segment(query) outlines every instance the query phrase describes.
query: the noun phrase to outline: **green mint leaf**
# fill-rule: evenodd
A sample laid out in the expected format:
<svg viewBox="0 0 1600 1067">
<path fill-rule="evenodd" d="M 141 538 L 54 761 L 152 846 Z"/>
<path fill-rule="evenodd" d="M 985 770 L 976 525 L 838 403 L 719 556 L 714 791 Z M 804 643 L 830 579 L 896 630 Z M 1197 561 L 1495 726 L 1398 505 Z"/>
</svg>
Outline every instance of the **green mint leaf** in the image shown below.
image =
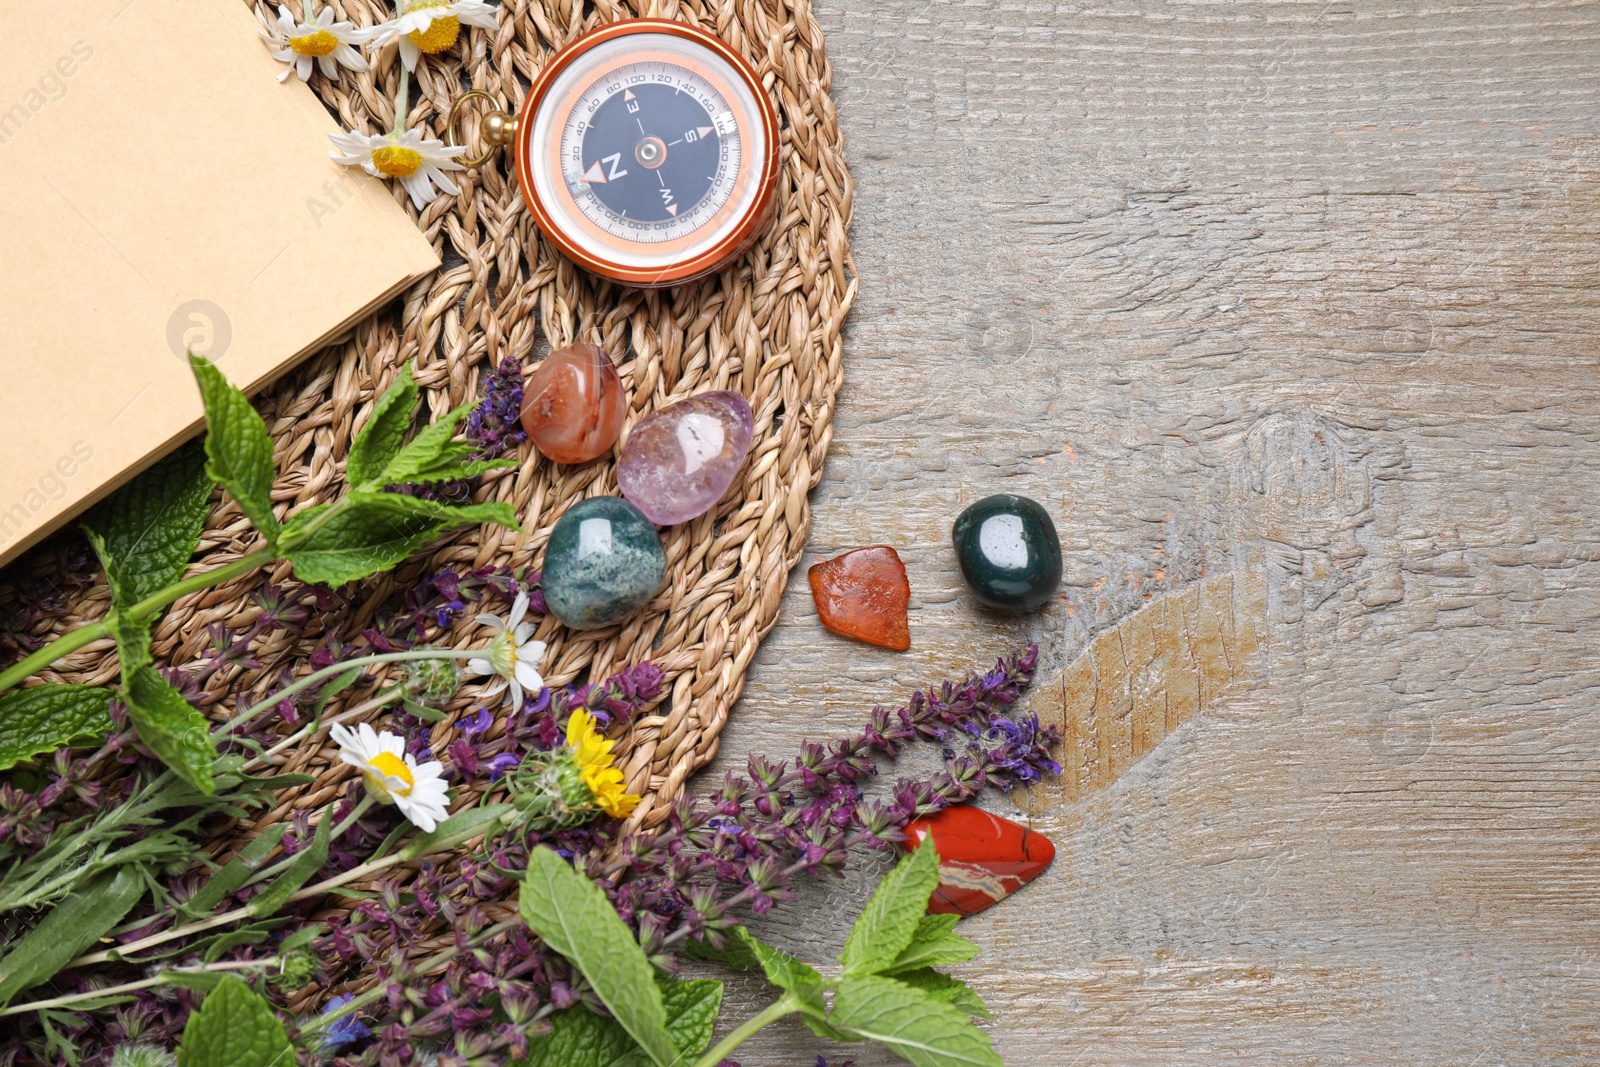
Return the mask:
<svg viewBox="0 0 1600 1067">
<path fill-rule="evenodd" d="M 553 1014 L 549 1020 L 551 1027 L 550 1034 L 531 1042 L 526 1056 L 516 1062 L 515 1067 L 632 1067 L 633 1057 L 642 1055 L 637 1044 L 614 1020 L 597 1016 L 581 1004 Z"/>
<path fill-rule="evenodd" d="M 928 901 L 938 882 L 937 855 L 931 843 L 926 840 L 884 877 L 856 921 L 840 959 L 846 975 L 877 973 L 892 965 L 909 944 L 927 907 Z"/>
<path fill-rule="evenodd" d="M 980 950 L 978 945 L 954 933 L 954 927 L 960 916 L 948 914 L 922 916 L 913 934 L 911 941 L 891 965 L 880 973 L 892 975 L 923 968 L 963 962 L 976 956 Z"/>
<path fill-rule="evenodd" d="M 421 520 L 439 521 L 449 526 L 465 525 L 492 522 L 520 531 L 514 510 L 509 503 L 489 502 L 477 504 L 455 505 L 397 493 L 360 491 L 349 494 L 353 506 L 374 506 L 388 509 Z"/>
<path fill-rule="evenodd" d="M 123 697 L 130 719 L 143 743 L 183 780 L 207 795 L 214 794 L 213 766 L 217 757 L 206 718 L 150 666 L 141 666 L 130 674 L 125 671 Z"/>
<path fill-rule="evenodd" d="M 531 1043 L 526 1057 L 517 1062 L 517 1067 L 650 1067 L 652 1061 L 615 1019 L 598 1016 L 580 1005 L 551 1016 L 552 1033 Z M 678 1050 L 679 1064 L 690 1064 L 708 1049 L 723 996 L 723 983 L 713 980 L 679 981 L 657 975 L 667 1017 L 667 1030 Z"/>
<path fill-rule="evenodd" d="M 0 697 L 0 771 L 32 757 L 62 747 L 77 747 L 100 744 L 112 728 L 109 707 L 112 690 L 83 685 L 46 684 L 9 692 Z"/>
<path fill-rule="evenodd" d="M 396 566 L 445 530 L 443 522 L 416 519 L 396 510 L 354 507 L 313 527 L 333 505 L 319 505 L 301 512 L 286 526 L 279 551 L 291 562 L 295 576 L 303 582 L 337 587 Z"/>
<path fill-rule="evenodd" d="M 243 392 L 231 385 L 215 367 L 203 359 L 191 357 L 191 366 L 201 393 L 208 426 L 205 449 L 208 460 L 207 473 L 215 482 L 220 482 L 259 532 L 273 545 L 280 527 L 272 509 L 270 493 L 275 474 L 272 446 L 266 425 Z"/>
<path fill-rule="evenodd" d="M 927 968 L 894 974 L 894 980 L 915 988 L 941 1001 L 948 1003 L 970 1015 L 985 1018 L 992 1017 L 980 997 L 962 981 L 944 973 Z"/>
<path fill-rule="evenodd" d="M 884 1046 L 917 1067 L 1004 1067 L 986 1035 L 975 1027 L 964 1013 L 929 994 L 893 979 L 869 975 L 845 976 L 835 995 L 831 1023 L 851 1040 L 870 1040 Z"/>
<path fill-rule="evenodd" d="M 678 1052 L 667 1030 L 663 1002 L 647 957 L 602 890 L 548 848 L 540 845 L 530 855 L 519 901 L 520 914 L 530 929 L 554 951 L 566 958 L 580 971 L 615 1018 L 659 1067 L 669 1067 L 678 1060 Z"/>
<path fill-rule="evenodd" d="M 177 1059 L 178 1067 L 294 1067 L 295 1055 L 284 1028 L 265 999 L 253 991 L 241 980 L 231 975 L 224 977 L 204 999 L 198 1011 L 192 1014 L 185 1028 Z"/>
<path fill-rule="evenodd" d="M 516 528 L 514 513 L 506 503 L 453 506 L 392 493 L 353 490 L 342 505 L 320 505 L 299 513 L 284 528 L 279 541 L 283 556 L 291 561 L 296 577 L 305 582 L 338 586 L 394 567 L 450 526 L 493 521 Z"/>
<path fill-rule="evenodd" d="M 133 619 L 119 615 L 112 616 L 110 629 L 117 645 L 121 670 L 124 678 L 129 677 L 141 668 L 152 665 L 151 645 L 153 620 L 149 619 Z"/>
<path fill-rule="evenodd" d="M 145 893 L 147 883 L 144 870 L 139 865 L 127 864 L 88 883 L 54 907 L 35 928 L 13 943 L 0 964 L 0 1007 L 6 1006 L 20 993 L 55 976 L 63 967 L 117 926 Z"/>
<path fill-rule="evenodd" d="M 474 448 L 464 442 L 452 443 L 460 422 L 470 413 L 473 404 L 464 404 L 452 410 L 422 430 L 387 463 L 380 477 L 382 484 L 391 485 L 422 480 L 421 476 L 438 468 L 463 460 Z"/>
<path fill-rule="evenodd" d="M 410 472 L 406 482 L 424 484 L 463 480 L 492 470 L 512 468 L 518 465 L 516 460 L 506 457 L 483 459 L 473 459 L 469 456 L 478 446 L 463 445 L 458 448 L 454 446 L 436 461 L 418 470 Z M 384 485 L 396 485 L 404 483 L 391 481 Z"/>
<path fill-rule="evenodd" d="M 198 544 L 209 510 L 209 499 L 214 483 L 207 474 L 205 452 L 198 441 L 171 453 L 87 513 L 82 524 L 107 573 L 114 607 L 126 608 L 152 596 L 181 579 Z"/>
<path fill-rule="evenodd" d="M 808 964 L 761 941 L 743 927 L 735 927 L 728 939 L 721 958 L 728 966 L 743 970 L 760 969 L 771 983 L 795 997 L 807 1026 L 820 1037 L 839 1039 L 838 1035 L 827 1022 L 827 1009 L 823 996 L 823 985 L 821 975 Z"/>
<path fill-rule="evenodd" d="M 333 825 L 333 810 L 330 806 L 317 828 L 310 845 L 296 854 L 282 873 L 275 878 L 266 890 L 251 898 L 246 905 L 247 914 L 257 918 L 271 916 L 277 913 L 288 901 L 327 861 Z"/>
<path fill-rule="evenodd" d="M 815 969 L 802 961 L 761 941 L 743 927 L 736 927 L 730 935 L 722 957 L 728 965 L 743 970 L 760 969 L 771 983 L 787 992 L 804 995 L 806 990 L 817 989 L 820 1003 L 821 976 Z"/>
<path fill-rule="evenodd" d="M 667 1020 L 666 1028 L 684 1063 L 692 1063 L 702 1055 L 710 1045 L 716 1020 L 720 1012 L 724 990 L 723 982 L 713 980 L 674 980 L 662 977 L 658 980 Z M 648 1067 L 648 1061 L 640 1055 L 641 1067 Z"/>
<path fill-rule="evenodd" d="M 346 465 L 346 479 L 351 488 L 381 487 L 379 480 L 385 468 L 396 456 L 411 425 L 418 402 L 419 392 L 414 380 L 411 363 L 407 362 L 401 369 L 395 380 L 377 401 L 363 426 L 352 441 Z"/>
<path fill-rule="evenodd" d="M 288 823 L 280 823 L 265 830 L 252 840 L 220 869 L 212 873 L 189 899 L 178 907 L 189 918 L 200 918 L 208 915 L 223 898 L 242 887 L 278 845 L 288 828 Z"/>
</svg>

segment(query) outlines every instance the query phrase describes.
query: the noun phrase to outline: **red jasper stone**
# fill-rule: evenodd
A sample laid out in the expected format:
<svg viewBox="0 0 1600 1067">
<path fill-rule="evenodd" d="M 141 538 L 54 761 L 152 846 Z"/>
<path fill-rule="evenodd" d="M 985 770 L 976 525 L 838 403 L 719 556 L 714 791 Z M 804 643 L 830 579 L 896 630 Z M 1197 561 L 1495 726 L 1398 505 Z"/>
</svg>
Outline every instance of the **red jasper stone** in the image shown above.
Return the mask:
<svg viewBox="0 0 1600 1067">
<path fill-rule="evenodd" d="M 906 828 L 909 847 L 914 847 L 930 835 L 939 857 L 940 882 L 929 902 L 928 913 L 969 916 L 984 910 L 1032 880 L 1052 862 L 1056 850 L 1051 840 L 1018 824 L 963 803 L 911 821 Z"/>
<path fill-rule="evenodd" d="M 808 574 L 820 620 L 828 629 L 881 646 L 902 651 L 910 648 L 908 609 L 910 590 L 905 568 L 894 547 L 874 546 L 855 550 L 811 566 Z"/>
</svg>

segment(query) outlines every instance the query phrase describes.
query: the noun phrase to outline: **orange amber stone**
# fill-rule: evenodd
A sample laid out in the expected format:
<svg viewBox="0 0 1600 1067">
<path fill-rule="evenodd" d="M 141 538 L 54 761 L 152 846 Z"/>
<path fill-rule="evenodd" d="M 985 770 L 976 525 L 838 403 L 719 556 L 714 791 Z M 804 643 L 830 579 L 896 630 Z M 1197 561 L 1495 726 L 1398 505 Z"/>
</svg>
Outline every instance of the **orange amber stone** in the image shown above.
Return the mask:
<svg viewBox="0 0 1600 1067">
<path fill-rule="evenodd" d="M 521 420 L 524 428 L 540 452 L 555 463 L 570 464 L 589 462 L 610 450 L 620 434 L 626 410 L 626 397 L 619 375 L 605 350 L 593 344 L 575 344 L 556 350 L 534 370 L 525 387 Z"/>
<path fill-rule="evenodd" d="M 907 608 L 910 592 L 906 571 L 895 549 L 889 546 L 875 546 L 854 550 L 811 566 L 808 574 L 820 619 L 826 627 L 839 633 L 895 650 L 909 650 L 910 640 Z"/>
</svg>

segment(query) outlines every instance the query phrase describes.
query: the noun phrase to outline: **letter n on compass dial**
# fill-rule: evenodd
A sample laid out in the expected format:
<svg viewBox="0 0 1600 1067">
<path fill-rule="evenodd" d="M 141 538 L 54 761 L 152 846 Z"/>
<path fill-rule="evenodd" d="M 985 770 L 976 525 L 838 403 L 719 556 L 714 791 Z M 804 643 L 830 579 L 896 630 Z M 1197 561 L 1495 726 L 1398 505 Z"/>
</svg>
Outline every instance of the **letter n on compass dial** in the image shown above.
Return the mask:
<svg viewBox="0 0 1600 1067">
<path fill-rule="evenodd" d="M 736 188 L 740 159 L 735 117 L 723 95 L 702 75 L 669 61 L 643 61 L 607 73 L 588 87 L 573 109 L 573 116 L 589 115 L 587 120 L 571 120 L 562 138 L 563 175 L 581 212 L 593 223 L 611 235 L 649 243 L 675 241 L 701 228 L 729 202 Z"/>
</svg>

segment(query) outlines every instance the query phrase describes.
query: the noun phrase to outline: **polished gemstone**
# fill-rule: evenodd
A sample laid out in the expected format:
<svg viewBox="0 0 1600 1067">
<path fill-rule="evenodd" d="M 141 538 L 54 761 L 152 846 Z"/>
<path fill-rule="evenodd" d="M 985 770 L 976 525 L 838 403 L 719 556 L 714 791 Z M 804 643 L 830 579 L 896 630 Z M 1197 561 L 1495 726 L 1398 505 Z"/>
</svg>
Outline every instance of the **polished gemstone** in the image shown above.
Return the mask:
<svg viewBox="0 0 1600 1067">
<path fill-rule="evenodd" d="M 555 350 L 530 375 L 525 386 L 521 420 L 524 428 L 542 455 L 556 463 L 569 464 L 588 462 L 610 451 L 621 431 L 628 402 L 618 373 L 606 352 L 594 344 L 574 344 Z"/>
<path fill-rule="evenodd" d="M 905 568 L 895 549 L 889 546 L 874 546 L 855 550 L 811 566 L 808 574 L 820 621 L 830 630 L 898 651 L 910 648 L 908 609 L 910 590 Z"/>
<path fill-rule="evenodd" d="M 1048 601 L 1059 584 L 1063 565 L 1058 535 L 1049 514 L 1033 499 L 1002 493 L 979 501 L 964 510 L 953 525 L 952 536 L 962 573 L 980 601 L 992 607 L 1022 611 L 1033 610 Z"/>
<path fill-rule="evenodd" d="M 654 522 L 666 526 L 689 521 L 707 512 L 723 497 L 737 474 L 750 448 L 754 425 L 751 409 L 743 396 L 734 391 L 703 392 L 646 416 L 630 430 L 616 474 L 622 493 Z"/>
<path fill-rule="evenodd" d="M 939 858 L 939 884 L 929 902 L 929 913 L 971 915 L 988 908 L 1038 876 L 1054 859 L 1055 847 L 1049 839 L 1009 820 L 991 814 L 969 804 L 959 804 L 911 821 L 906 828 L 908 846 L 914 846 L 931 836 Z"/>
<path fill-rule="evenodd" d="M 551 613 L 571 628 L 601 627 L 622 619 L 649 601 L 660 587 L 665 576 L 666 560 L 660 537 L 653 524 L 635 507 L 618 497 L 597 497 L 580 501 L 569 508 L 554 525 L 548 543 L 542 575 L 542 590 Z"/>
</svg>

